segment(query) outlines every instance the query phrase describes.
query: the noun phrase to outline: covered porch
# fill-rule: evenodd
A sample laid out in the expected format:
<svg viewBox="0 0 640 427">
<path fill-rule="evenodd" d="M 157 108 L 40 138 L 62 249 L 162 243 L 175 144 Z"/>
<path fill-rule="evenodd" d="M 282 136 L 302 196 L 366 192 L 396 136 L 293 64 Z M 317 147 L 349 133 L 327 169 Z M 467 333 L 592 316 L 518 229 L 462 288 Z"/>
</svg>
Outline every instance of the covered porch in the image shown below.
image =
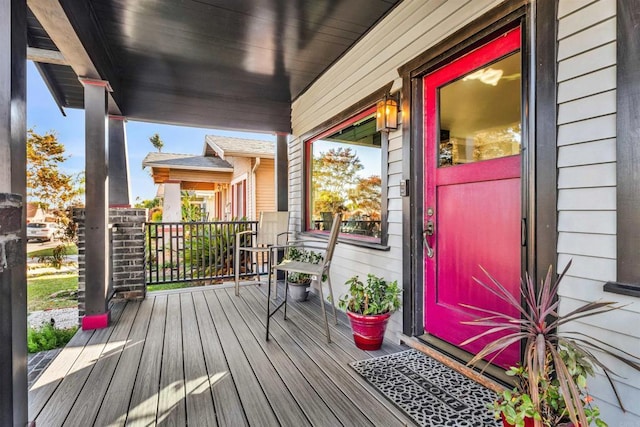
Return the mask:
<svg viewBox="0 0 640 427">
<path fill-rule="evenodd" d="M 29 390 L 29 419 L 42 426 L 137 425 L 296 425 L 370 425 L 390 426 L 412 424 L 405 415 L 347 365 L 351 362 L 398 351 L 407 348 L 387 341 L 378 352 L 365 352 L 354 346 L 345 314 L 340 313 L 338 326 L 331 325 L 332 344 L 327 344 L 322 327 L 318 297 L 302 303 L 289 302 L 286 321 L 280 313 L 272 318 L 269 341 L 265 340 L 266 286 L 243 286 L 239 297 L 234 296 L 233 287 L 219 286 L 151 293 L 141 302 L 119 302 L 112 306 L 113 323 L 106 329 L 79 332 Z"/>
</svg>

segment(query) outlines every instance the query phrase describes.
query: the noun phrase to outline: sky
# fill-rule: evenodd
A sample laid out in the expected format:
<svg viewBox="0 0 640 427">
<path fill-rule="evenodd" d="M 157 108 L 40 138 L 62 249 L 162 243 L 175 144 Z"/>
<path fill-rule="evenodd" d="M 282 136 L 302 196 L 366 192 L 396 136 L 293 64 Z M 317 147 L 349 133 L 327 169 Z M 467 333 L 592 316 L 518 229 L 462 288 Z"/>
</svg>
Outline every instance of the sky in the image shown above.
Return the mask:
<svg viewBox="0 0 640 427">
<path fill-rule="evenodd" d="M 205 135 L 218 135 L 275 141 L 275 135 L 177 126 L 140 122 L 128 121 L 126 125 L 130 179 L 131 201 L 132 205 L 141 200 L 154 199 L 156 192 L 156 187 L 148 171 L 142 169 L 142 162 L 147 153 L 156 150 L 148 140 L 155 132 L 159 134 L 164 143 L 163 152 L 169 153 L 202 154 Z M 65 147 L 66 154 L 69 158 L 61 165 L 61 169 L 67 174 L 76 174 L 83 171 L 85 166 L 84 119 L 84 110 L 65 109 L 66 118 L 60 111 L 39 73 L 32 62 L 28 60 L 27 69 L 27 127 L 34 129 L 39 135 L 54 130 L 59 140 Z"/>
</svg>

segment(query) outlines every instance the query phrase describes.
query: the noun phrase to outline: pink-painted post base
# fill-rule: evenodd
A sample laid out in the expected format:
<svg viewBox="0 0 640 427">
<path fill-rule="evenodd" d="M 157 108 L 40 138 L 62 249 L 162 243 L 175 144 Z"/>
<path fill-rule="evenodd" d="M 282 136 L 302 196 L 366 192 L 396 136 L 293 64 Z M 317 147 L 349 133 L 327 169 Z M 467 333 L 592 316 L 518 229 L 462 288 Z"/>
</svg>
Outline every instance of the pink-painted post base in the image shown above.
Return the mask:
<svg viewBox="0 0 640 427">
<path fill-rule="evenodd" d="M 82 319 L 81 324 L 82 330 L 89 330 L 102 329 L 108 327 L 110 322 L 110 311 L 100 314 L 92 315 L 85 315 Z"/>
</svg>

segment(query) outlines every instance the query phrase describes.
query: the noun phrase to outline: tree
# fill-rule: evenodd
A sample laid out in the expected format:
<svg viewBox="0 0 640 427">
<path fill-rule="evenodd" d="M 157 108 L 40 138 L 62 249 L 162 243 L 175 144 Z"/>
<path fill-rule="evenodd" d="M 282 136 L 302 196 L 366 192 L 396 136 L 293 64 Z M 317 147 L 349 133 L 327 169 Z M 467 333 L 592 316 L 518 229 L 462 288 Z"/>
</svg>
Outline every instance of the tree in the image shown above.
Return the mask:
<svg viewBox="0 0 640 427">
<path fill-rule="evenodd" d="M 345 210 L 345 205 L 349 198 L 349 190 L 354 188 L 357 184 L 359 179 L 358 172 L 364 168 L 356 153 L 350 148 L 339 148 L 330 148 L 327 152 L 321 152 L 319 156 L 313 159 L 313 169 L 314 215 L 318 215 L 322 212 L 335 212 Z"/>
<path fill-rule="evenodd" d="M 157 132 L 153 136 L 149 137 L 149 140 L 153 146 L 155 148 L 160 152 L 161 152 L 164 145 L 164 143 Z"/>
<path fill-rule="evenodd" d="M 56 217 L 56 221 L 61 228 L 61 232 L 56 236 L 68 244 L 76 239 L 76 226 L 70 218 L 70 205 L 82 205 L 79 197 L 83 195 L 85 186 L 84 173 L 80 173 L 74 176 L 62 172 L 59 167 L 68 157 L 64 155 L 65 151 L 64 145 L 58 141 L 57 136 L 53 130 L 41 135 L 30 129 L 27 134 L 27 195 L 30 200 L 37 203 Z M 55 265 L 58 269 L 61 264 L 61 257 L 65 252 L 65 245 L 59 245 L 54 253 Z"/>
<path fill-rule="evenodd" d="M 158 198 L 141 200 L 137 196 L 136 201 L 134 207 L 138 208 L 142 208 L 151 209 L 157 207 L 161 205 L 161 200 Z"/>
<path fill-rule="evenodd" d="M 183 222 L 191 222 L 198 221 L 202 219 L 202 214 L 200 206 L 198 204 L 194 203 L 196 200 L 195 196 L 191 193 L 187 191 L 181 191 L 181 214 Z"/>
<path fill-rule="evenodd" d="M 31 129 L 28 130 L 27 145 L 27 194 L 30 199 L 46 209 L 56 209 L 61 210 L 79 194 L 81 186 L 76 187 L 73 176 L 63 173 L 59 167 L 68 157 L 64 156 L 65 150 L 64 145 L 58 141 L 55 132 L 51 131 L 41 136 Z"/>
<path fill-rule="evenodd" d="M 379 220 L 381 211 L 381 177 L 378 175 L 373 175 L 367 178 L 360 178 L 355 188 L 349 190 L 349 199 L 352 201 L 350 207 L 352 211 L 359 210 L 371 220 Z"/>
</svg>

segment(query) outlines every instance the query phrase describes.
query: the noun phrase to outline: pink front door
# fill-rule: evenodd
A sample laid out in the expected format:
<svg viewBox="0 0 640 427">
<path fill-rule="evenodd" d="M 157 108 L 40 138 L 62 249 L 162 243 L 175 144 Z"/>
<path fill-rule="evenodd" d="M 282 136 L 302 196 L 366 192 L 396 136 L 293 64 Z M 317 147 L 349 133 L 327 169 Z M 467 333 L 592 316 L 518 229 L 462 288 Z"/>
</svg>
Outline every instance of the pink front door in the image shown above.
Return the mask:
<svg viewBox="0 0 640 427">
<path fill-rule="evenodd" d="M 481 265 L 518 297 L 520 289 L 521 258 L 521 81 L 520 30 L 516 28 L 424 77 L 425 117 L 425 204 L 424 208 L 425 252 L 425 331 L 457 346 L 470 337 L 482 332 L 482 328 L 460 324 L 481 314 L 465 308 L 459 304 L 464 303 L 516 315 L 513 310 L 474 282 L 472 278 L 487 279 L 480 269 Z M 496 359 L 495 363 L 505 367 L 519 361 L 519 346 L 513 346 Z M 469 344 L 465 349 L 474 354 L 487 343 L 486 339 Z"/>
</svg>

